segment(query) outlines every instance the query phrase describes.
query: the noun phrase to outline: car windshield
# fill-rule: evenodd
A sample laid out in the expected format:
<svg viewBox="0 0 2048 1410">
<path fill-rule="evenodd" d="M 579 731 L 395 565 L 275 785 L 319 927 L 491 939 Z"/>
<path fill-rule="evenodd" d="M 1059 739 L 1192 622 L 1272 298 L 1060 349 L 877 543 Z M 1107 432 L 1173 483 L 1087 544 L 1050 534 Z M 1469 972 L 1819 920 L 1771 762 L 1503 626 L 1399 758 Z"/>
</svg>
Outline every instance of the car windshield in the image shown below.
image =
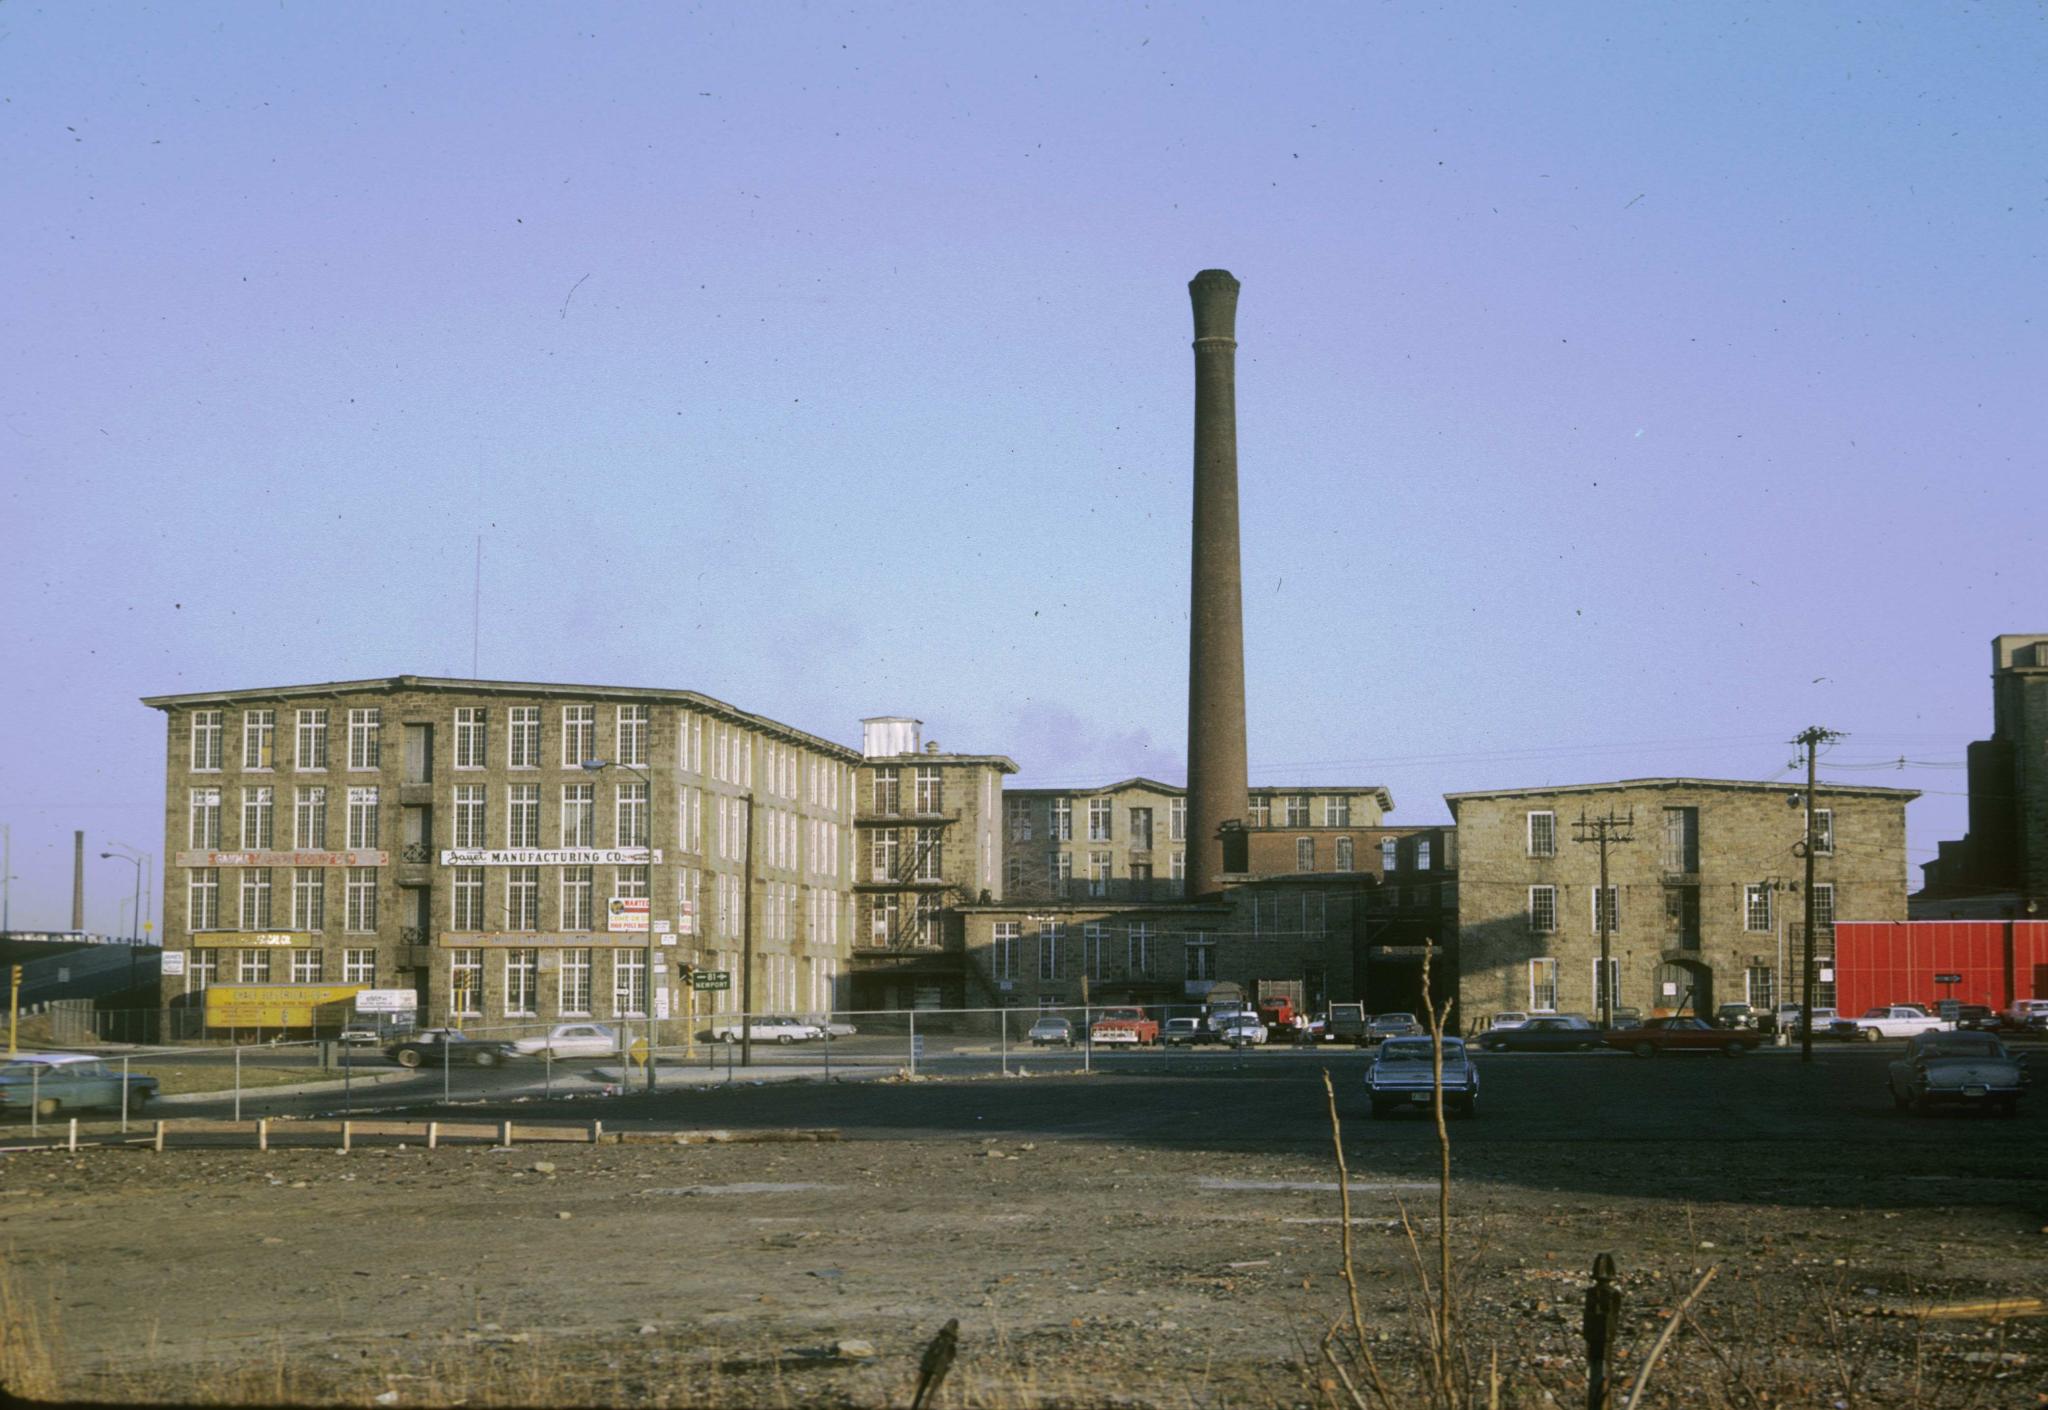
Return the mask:
<svg viewBox="0 0 2048 1410">
<path fill-rule="evenodd" d="M 1432 1043 L 1425 1039 L 1390 1041 L 1381 1047 L 1380 1061 L 1431 1061 Z M 1463 1057 L 1461 1040 L 1447 1039 L 1443 1043 L 1444 1056 L 1447 1061 Z"/>
<path fill-rule="evenodd" d="M 1390 1012 L 1379 1016 L 1377 1022 L 1388 1023 L 1414 1023 L 1414 1014 L 1401 1012 Z"/>
</svg>

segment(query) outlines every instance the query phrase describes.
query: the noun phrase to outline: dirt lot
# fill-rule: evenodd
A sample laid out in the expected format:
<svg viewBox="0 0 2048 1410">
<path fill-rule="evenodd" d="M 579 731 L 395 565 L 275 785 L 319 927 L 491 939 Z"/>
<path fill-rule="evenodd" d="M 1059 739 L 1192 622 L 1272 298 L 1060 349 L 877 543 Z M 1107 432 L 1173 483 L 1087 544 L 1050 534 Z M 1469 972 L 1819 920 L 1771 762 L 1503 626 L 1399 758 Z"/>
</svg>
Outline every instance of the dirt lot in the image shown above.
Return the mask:
<svg viewBox="0 0 2048 1410">
<path fill-rule="evenodd" d="M 607 1126 L 839 1125 L 847 1139 L 823 1144 L 415 1149 L 54 1153 L 0 1157 L 0 1236 L 16 1308 L 44 1322 L 52 1390 L 73 1397 L 376 1403 L 887 1405 L 907 1403 L 921 1347 L 948 1317 L 960 1319 L 962 1351 L 941 1404 L 1291 1405 L 1336 1403 L 1310 1351 L 1344 1308 L 1335 1186 L 1316 1063 L 1295 1060 L 1166 1081 L 1114 1076 L 852 1087 L 756 1088 L 608 1106 Z M 1625 1275 L 1627 1376 L 1669 1310 L 1709 1265 L 1720 1270 L 1657 1373 L 1646 1405 L 2007 1406 L 2048 1404 L 2048 1323 L 2041 1318 L 1924 1320 L 1927 1305 L 2041 1297 L 2048 1258 L 2047 1116 L 1899 1118 L 1881 1103 L 1882 1054 L 1834 1054 L 1825 1073 L 1768 1061 L 1496 1060 L 1482 1119 L 1458 1125 L 1452 1230 L 1465 1350 L 1482 1372 L 1497 1352 L 1507 1406 L 1584 1403 L 1579 1311 L 1593 1254 L 1613 1250 Z M 1365 1121 L 1346 1085 L 1357 1265 L 1376 1352 L 1398 1381 L 1419 1369 L 1417 1280 L 1398 1205 L 1405 1201 L 1433 1268 L 1435 1147 L 1424 1120 Z M 17 1379 L 46 1372 L 17 1358 Z"/>
</svg>

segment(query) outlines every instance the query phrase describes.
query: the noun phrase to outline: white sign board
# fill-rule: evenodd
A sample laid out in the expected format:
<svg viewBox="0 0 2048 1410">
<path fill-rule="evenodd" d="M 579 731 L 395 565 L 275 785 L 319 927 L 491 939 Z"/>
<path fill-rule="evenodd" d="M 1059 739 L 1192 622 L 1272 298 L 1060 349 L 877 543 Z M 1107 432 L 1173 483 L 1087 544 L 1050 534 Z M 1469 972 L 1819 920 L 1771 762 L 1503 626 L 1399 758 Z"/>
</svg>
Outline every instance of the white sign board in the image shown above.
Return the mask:
<svg viewBox="0 0 2048 1410">
<path fill-rule="evenodd" d="M 666 986 L 656 990 L 656 1018 L 662 1020 L 670 1018 L 670 1010 L 671 1006 L 670 991 Z"/>
<path fill-rule="evenodd" d="M 681 917 L 681 933 L 693 936 L 697 934 L 697 920 L 695 916 L 687 914 Z"/>
<path fill-rule="evenodd" d="M 673 923 L 667 919 L 654 919 L 653 924 L 654 933 L 666 935 L 672 933 Z"/>
<path fill-rule="evenodd" d="M 638 865 L 663 862 L 663 852 L 642 847 L 622 848 L 490 849 L 484 848 L 444 849 L 440 852 L 441 866 L 517 866 L 540 865 L 576 866 L 591 865 Z"/>
<path fill-rule="evenodd" d="M 407 1013 L 416 1011 L 418 1004 L 418 994 L 412 989 L 366 989 L 357 992 L 353 999 L 357 1013 Z"/>
<path fill-rule="evenodd" d="M 649 913 L 650 903 L 648 898 L 611 897 L 609 902 L 607 916 L 607 930 L 613 932 L 646 932 L 649 927 Z"/>
<path fill-rule="evenodd" d="M 186 955 L 184 951 L 166 950 L 161 954 L 161 974 L 168 977 L 183 976 L 186 972 Z"/>
</svg>

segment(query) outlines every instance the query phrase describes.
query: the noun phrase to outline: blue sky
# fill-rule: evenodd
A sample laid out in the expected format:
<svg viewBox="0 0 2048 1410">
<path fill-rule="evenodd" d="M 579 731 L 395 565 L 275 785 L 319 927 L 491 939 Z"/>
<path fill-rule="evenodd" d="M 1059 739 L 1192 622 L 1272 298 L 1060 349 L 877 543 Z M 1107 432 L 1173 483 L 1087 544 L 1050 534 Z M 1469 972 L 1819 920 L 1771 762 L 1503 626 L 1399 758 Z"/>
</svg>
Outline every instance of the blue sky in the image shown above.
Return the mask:
<svg viewBox="0 0 2048 1410">
<path fill-rule="evenodd" d="M 162 723 L 138 695 L 417 672 L 504 678 L 686 686 L 852 744 L 862 714 L 914 713 L 946 748 L 1011 753 L 1030 785 L 1183 773 L 1191 375 L 1186 279 L 1214 265 L 1241 278 L 1239 404 L 1252 780 L 1384 782 L 1405 822 L 1444 817 L 1443 791 L 1662 774 L 1776 777 L 1806 724 L 1845 729 L 1835 777 L 1929 789 L 1908 813 L 1914 863 L 1963 829 L 1962 745 L 1989 731 L 1989 639 L 2048 626 L 2037 456 L 2048 243 L 2044 11 L 2011 5 L 575 6 L 76 5 L 0 11 L 0 255 L 12 277 L 0 334 L 0 661 L 0 820 L 12 826 L 17 926 L 67 922 L 71 832 L 161 851 Z M 87 922 L 115 929 L 130 874 L 95 860 Z M 477 537 L 483 538 L 481 632 L 470 634 Z"/>
</svg>

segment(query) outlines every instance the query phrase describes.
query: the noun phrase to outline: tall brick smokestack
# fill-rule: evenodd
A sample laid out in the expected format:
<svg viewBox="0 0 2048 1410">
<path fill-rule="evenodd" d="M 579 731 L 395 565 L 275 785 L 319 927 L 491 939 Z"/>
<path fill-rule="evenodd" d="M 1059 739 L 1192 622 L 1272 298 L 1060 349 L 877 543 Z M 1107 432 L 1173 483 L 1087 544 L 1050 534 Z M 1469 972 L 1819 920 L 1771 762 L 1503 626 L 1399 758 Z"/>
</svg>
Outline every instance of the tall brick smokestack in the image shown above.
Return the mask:
<svg viewBox="0 0 2048 1410">
<path fill-rule="evenodd" d="M 1220 891 L 1223 873 L 1245 867 L 1243 858 L 1227 857 L 1221 828 L 1247 816 L 1248 789 L 1235 408 L 1235 317 L 1240 285 L 1226 270 L 1203 270 L 1189 284 L 1194 319 L 1195 411 L 1188 722 L 1188 892 L 1196 897 Z"/>
<path fill-rule="evenodd" d="M 84 885 L 85 835 L 83 831 L 74 831 L 74 873 L 71 930 L 82 932 L 84 928 Z"/>
</svg>

